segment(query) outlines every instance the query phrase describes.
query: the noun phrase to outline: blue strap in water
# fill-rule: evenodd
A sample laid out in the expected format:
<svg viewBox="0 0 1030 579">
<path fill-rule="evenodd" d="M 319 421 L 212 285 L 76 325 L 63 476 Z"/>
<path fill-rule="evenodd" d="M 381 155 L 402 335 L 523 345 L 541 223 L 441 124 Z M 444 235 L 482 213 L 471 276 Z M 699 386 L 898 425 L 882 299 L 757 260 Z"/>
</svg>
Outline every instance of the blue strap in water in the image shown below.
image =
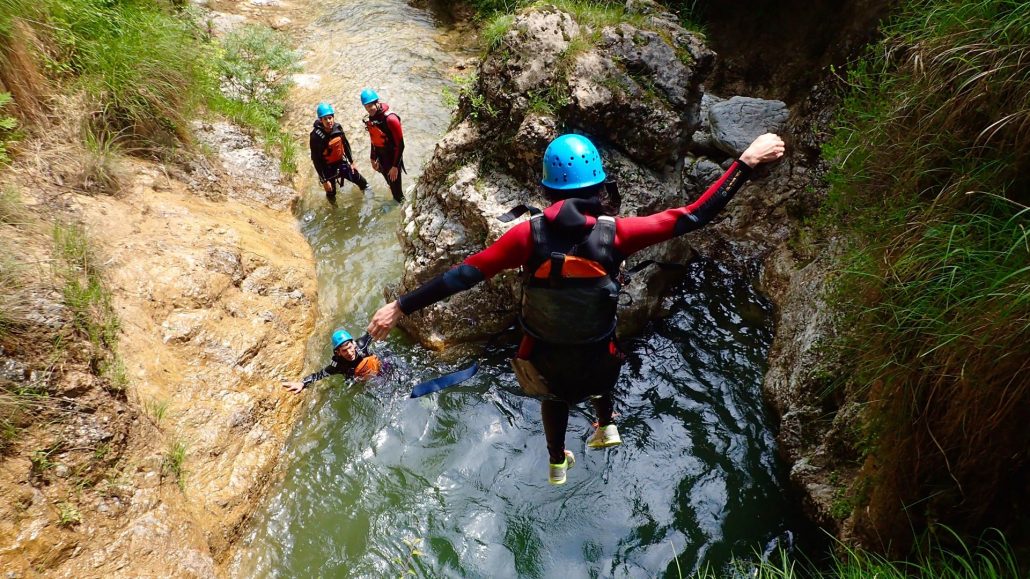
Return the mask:
<svg viewBox="0 0 1030 579">
<path fill-rule="evenodd" d="M 474 376 L 478 371 L 478 362 L 475 362 L 467 368 L 438 377 L 418 384 L 413 390 L 410 397 L 417 398 L 458 384 Z"/>
</svg>

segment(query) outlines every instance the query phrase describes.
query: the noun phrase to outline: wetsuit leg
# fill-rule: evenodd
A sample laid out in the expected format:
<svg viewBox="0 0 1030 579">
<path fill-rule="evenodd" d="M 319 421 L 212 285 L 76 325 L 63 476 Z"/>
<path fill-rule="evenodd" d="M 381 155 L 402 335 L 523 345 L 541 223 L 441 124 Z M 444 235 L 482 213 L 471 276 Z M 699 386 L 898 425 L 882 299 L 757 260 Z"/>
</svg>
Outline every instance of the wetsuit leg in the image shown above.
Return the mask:
<svg viewBox="0 0 1030 579">
<path fill-rule="evenodd" d="M 598 426 L 602 427 L 613 423 L 613 400 L 610 392 L 606 392 L 596 397 L 590 399 L 594 408 L 598 421 Z"/>
<path fill-rule="evenodd" d="M 558 400 L 541 400 L 541 410 L 549 456 L 552 463 L 556 464 L 564 460 L 565 440 L 570 406 L 590 397 L 601 426 L 611 424 L 613 412 L 612 390 L 617 382 L 623 360 L 618 350 L 608 340 L 594 344 L 567 346 L 544 343 L 537 341 L 529 356 L 530 360 L 546 381 L 549 389 Z"/>
<path fill-rule="evenodd" d="M 334 203 L 336 198 L 337 190 L 337 179 L 338 178 L 334 177 L 329 180 L 331 187 L 330 191 L 326 192 L 326 197 L 329 202 Z"/>
<path fill-rule="evenodd" d="M 343 179 L 344 172 L 342 166 L 334 165 L 330 167 L 330 174 L 332 175 L 328 180 L 331 186 L 331 190 L 326 192 L 327 200 L 331 203 L 335 203 L 337 191 L 337 181 Z"/>
<path fill-rule="evenodd" d="M 368 182 L 356 169 L 352 169 L 352 181 L 363 191 L 368 188 Z"/>
<path fill-rule="evenodd" d="M 565 439 L 568 423 L 569 411 L 570 407 L 566 402 L 555 400 L 541 400 L 541 413 L 550 462 L 555 465 L 565 461 Z"/>
<path fill-rule="evenodd" d="M 404 201 L 404 198 L 402 186 L 402 171 L 398 169 L 398 176 L 396 180 L 391 182 L 389 179 L 388 174 L 392 167 L 381 165 L 380 170 L 390 187 L 393 198 L 399 203 Z"/>
<path fill-rule="evenodd" d="M 342 176 L 356 185 L 362 190 L 366 189 L 368 185 L 367 181 L 352 165 L 344 165 L 344 169 L 340 171 Z"/>
</svg>

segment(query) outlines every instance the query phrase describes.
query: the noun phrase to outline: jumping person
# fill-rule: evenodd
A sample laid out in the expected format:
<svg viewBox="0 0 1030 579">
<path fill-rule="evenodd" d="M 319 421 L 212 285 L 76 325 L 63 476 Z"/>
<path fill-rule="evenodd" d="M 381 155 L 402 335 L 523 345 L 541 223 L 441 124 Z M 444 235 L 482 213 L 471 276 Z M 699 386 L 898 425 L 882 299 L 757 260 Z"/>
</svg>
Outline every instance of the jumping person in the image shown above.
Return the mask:
<svg viewBox="0 0 1030 579">
<path fill-rule="evenodd" d="M 404 201 L 401 172 L 406 172 L 403 160 L 404 141 L 400 117 L 396 113 L 389 110 L 389 105 L 380 101 L 377 92 L 370 88 L 364 88 L 360 94 L 360 100 L 368 115 L 363 121 L 369 134 L 371 142 L 370 158 L 373 169 L 383 174 L 390 188 L 394 199 L 399 203 Z"/>
<path fill-rule="evenodd" d="M 342 374 L 347 377 L 359 380 L 363 380 L 376 376 L 381 372 L 382 365 L 377 355 L 367 352 L 371 339 L 360 340 L 358 344 L 345 329 L 338 329 L 332 334 L 333 356 L 331 362 L 322 369 L 305 377 L 300 381 L 282 383 L 283 387 L 294 393 L 299 393 L 309 385 L 328 376 Z"/>
<path fill-rule="evenodd" d="M 520 323 L 525 333 L 512 366 L 525 393 L 541 398 L 541 411 L 549 457 L 549 483 L 559 485 L 566 481 L 566 472 L 576 462 L 573 453 L 564 447 L 570 407 L 590 397 L 598 418 L 598 426 L 586 444 L 595 449 L 622 443 L 613 418 L 612 392 L 624 358 L 615 340 L 620 265 L 627 257 L 650 246 L 697 229 L 710 222 L 747 180 L 754 166 L 782 157 L 786 146 L 778 136 L 769 133 L 758 137 L 712 186 L 694 203 L 647 216 L 616 218 L 604 214 L 605 174 L 597 148 L 585 137 L 569 133 L 553 140 L 544 152 L 542 187 L 552 206 L 510 229 L 486 249 L 467 258 L 464 262 L 377 310 L 367 329 L 372 338 L 383 339 L 403 315 L 410 314 L 490 278 L 503 270 L 521 267 L 525 273 Z"/>
<path fill-rule="evenodd" d="M 317 118 L 310 134 L 309 143 L 311 159 L 329 201 L 334 203 L 337 190 L 337 180 L 342 185 L 345 179 L 354 183 L 364 191 L 368 186 L 367 180 L 361 175 L 354 164 L 350 145 L 340 124 L 334 122 L 334 109 L 329 103 L 323 102 L 318 104 L 316 111 Z"/>
</svg>

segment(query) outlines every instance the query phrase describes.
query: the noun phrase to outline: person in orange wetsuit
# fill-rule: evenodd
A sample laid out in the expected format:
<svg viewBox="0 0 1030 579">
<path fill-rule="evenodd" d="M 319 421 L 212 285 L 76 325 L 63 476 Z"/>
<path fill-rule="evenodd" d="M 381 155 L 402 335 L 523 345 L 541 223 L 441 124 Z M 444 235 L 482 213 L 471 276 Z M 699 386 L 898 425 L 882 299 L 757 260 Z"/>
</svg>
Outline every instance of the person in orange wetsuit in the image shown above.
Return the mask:
<svg viewBox="0 0 1030 579">
<path fill-rule="evenodd" d="M 334 108 L 328 103 L 324 102 L 318 104 L 316 111 L 317 118 L 314 122 L 309 141 L 311 160 L 328 199 L 331 203 L 335 201 L 338 181 L 341 187 L 345 179 L 355 183 L 363 192 L 368 186 L 367 181 L 359 172 L 354 163 L 350 144 L 340 124 L 335 122 Z"/>
</svg>

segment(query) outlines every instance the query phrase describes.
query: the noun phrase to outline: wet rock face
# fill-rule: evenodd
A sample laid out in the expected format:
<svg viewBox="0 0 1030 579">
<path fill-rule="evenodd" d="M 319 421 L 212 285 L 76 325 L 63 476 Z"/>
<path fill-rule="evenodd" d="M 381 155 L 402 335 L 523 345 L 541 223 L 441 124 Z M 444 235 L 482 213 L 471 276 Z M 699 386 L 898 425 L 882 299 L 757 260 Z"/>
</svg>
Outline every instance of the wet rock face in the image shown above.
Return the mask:
<svg viewBox="0 0 1030 579">
<path fill-rule="evenodd" d="M 521 202 L 542 208 L 550 204 L 539 192 L 542 155 L 547 144 L 560 133 L 579 132 L 588 135 L 600 149 L 609 178 L 619 181 L 621 198 L 616 207 L 620 215 L 644 214 L 687 203 L 679 162 L 699 124 L 700 84 L 713 68 L 715 56 L 698 37 L 678 26 L 675 18 L 650 2 L 636 2 L 646 24 L 639 27 L 627 23 L 597 28 L 551 6 L 517 15 L 508 33 L 480 62 L 475 94 L 462 94 L 456 123 L 438 145 L 418 183 L 399 235 L 405 256 L 405 270 L 401 283 L 389 292 L 390 298 L 412 289 L 486 247 L 515 224 L 503 224 L 495 218 Z M 439 349 L 453 343 L 481 338 L 508 325 L 516 315 L 521 294 L 516 273 L 508 272 L 401 321 L 401 325 L 427 346 Z M 658 297 L 672 280 L 651 267 L 637 275 L 627 289 L 634 299 L 620 311 L 620 333 L 633 332 L 659 310 Z M 674 261 L 690 258 L 689 243 L 681 237 L 645 252 L 650 259 Z"/>
<path fill-rule="evenodd" d="M 708 120 L 713 144 L 722 151 L 733 156 L 739 156 L 755 138 L 767 132 L 781 132 L 790 114 L 784 102 L 780 101 L 735 96 L 730 99 L 712 104 L 708 112 Z"/>
</svg>

